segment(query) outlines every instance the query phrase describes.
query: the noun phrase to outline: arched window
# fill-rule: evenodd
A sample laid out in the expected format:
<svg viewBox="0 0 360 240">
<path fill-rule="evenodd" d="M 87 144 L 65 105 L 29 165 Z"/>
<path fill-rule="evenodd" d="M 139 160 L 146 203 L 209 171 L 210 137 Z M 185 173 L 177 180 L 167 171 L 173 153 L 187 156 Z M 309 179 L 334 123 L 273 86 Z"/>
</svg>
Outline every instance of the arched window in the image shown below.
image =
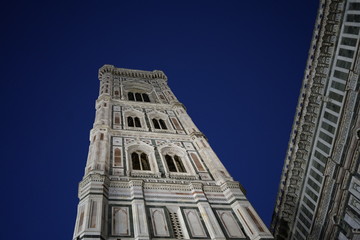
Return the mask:
<svg viewBox="0 0 360 240">
<path fill-rule="evenodd" d="M 150 102 L 150 99 L 148 94 L 144 93 L 140 93 L 128 92 L 128 100 L 131 101 L 146 102 Z"/>
<path fill-rule="evenodd" d="M 171 172 L 177 172 L 176 168 L 173 161 L 172 157 L 168 155 L 165 155 L 166 162 L 169 170 Z"/>
<path fill-rule="evenodd" d="M 135 93 L 136 102 L 137 101 L 138 101 L 142 102 L 142 100 L 143 102 L 142 97 L 140 93 Z"/>
<path fill-rule="evenodd" d="M 167 154 L 166 153 L 165 158 L 169 171 L 172 172 L 186 172 L 186 171 L 182 163 L 181 159 L 177 155 L 171 156 Z"/>
<path fill-rule="evenodd" d="M 167 129 L 167 127 L 164 121 L 165 120 L 160 119 L 159 122 L 162 129 Z"/>
<path fill-rule="evenodd" d="M 150 170 L 150 167 L 147 155 L 145 153 L 141 153 L 141 162 L 142 170 Z"/>
<path fill-rule="evenodd" d="M 141 128 L 141 123 L 139 118 L 137 117 L 133 117 L 129 116 L 128 118 L 127 116 L 128 127 L 136 127 Z"/>
<path fill-rule="evenodd" d="M 133 101 L 135 101 L 134 94 L 132 92 L 128 92 L 128 100 Z"/>
<path fill-rule="evenodd" d="M 147 94 L 143 93 L 142 95 L 144 102 L 150 102 L 149 96 Z"/>
<path fill-rule="evenodd" d="M 184 167 L 180 158 L 181 157 L 179 157 L 176 155 L 174 155 L 174 159 L 176 166 L 178 170 L 178 172 L 186 172 L 185 168 Z"/>
<path fill-rule="evenodd" d="M 152 119 L 153 124 L 155 129 L 160 129 L 160 127 L 159 123 L 157 119 Z"/>
<path fill-rule="evenodd" d="M 135 170 L 151 170 L 149 163 L 149 162 L 148 158 L 146 154 L 141 152 L 134 152 L 131 154 L 132 164 L 132 169 Z"/>
<path fill-rule="evenodd" d="M 128 126 L 130 127 L 134 127 L 134 122 L 133 118 L 129 116 L 130 117 L 127 117 Z"/>
<path fill-rule="evenodd" d="M 137 117 L 135 117 L 135 127 L 140 127 L 141 129 L 141 126 L 140 119 Z"/>
<path fill-rule="evenodd" d="M 159 120 L 157 119 L 152 119 L 153 124 L 155 129 L 167 129 L 167 127 L 164 120 L 160 119 Z"/>
</svg>

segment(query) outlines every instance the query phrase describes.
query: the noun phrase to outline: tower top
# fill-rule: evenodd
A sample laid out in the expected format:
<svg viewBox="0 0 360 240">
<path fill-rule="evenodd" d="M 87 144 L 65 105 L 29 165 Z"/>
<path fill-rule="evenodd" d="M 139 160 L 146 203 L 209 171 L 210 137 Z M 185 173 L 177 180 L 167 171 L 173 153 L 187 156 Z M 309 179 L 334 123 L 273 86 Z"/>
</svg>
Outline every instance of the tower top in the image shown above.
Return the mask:
<svg viewBox="0 0 360 240">
<path fill-rule="evenodd" d="M 125 77 L 141 78 L 148 79 L 162 79 L 167 81 L 167 77 L 162 70 L 157 70 L 149 71 L 137 70 L 121 68 L 118 68 L 113 65 L 110 65 L 106 64 L 100 68 L 98 73 L 98 77 L 100 80 L 105 73 L 109 73 L 120 76 Z"/>
</svg>

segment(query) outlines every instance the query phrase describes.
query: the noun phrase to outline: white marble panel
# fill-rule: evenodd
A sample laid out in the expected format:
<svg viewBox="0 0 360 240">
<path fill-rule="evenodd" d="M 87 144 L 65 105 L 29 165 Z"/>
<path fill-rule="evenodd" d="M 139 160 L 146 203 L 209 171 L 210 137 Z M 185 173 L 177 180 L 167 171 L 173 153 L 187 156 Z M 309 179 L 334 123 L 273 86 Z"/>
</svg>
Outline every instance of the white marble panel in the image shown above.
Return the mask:
<svg viewBox="0 0 360 240">
<path fill-rule="evenodd" d="M 231 238 L 245 237 L 245 236 L 237 222 L 233 215 L 231 211 L 227 210 L 217 210 L 216 212 L 224 228 L 227 233 L 227 235 Z"/>
<path fill-rule="evenodd" d="M 122 138 L 118 137 L 113 137 L 113 145 L 116 145 L 121 146 L 122 144 Z"/>
<path fill-rule="evenodd" d="M 164 210 L 163 208 L 150 208 L 150 212 L 153 230 L 154 236 L 159 237 L 163 237 L 170 236 L 168 227 Z"/>
<path fill-rule="evenodd" d="M 183 211 L 186 219 L 188 223 L 188 226 L 192 236 L 195 237 L 205 237 L 207 236 L 199 215 L 198 211 L 195 209 L 184 209 Z"/>
<path fill-rule="evenodd" d="M 128 236 L 130 235 L 130 225 L 129 212 L 129 208 L 127 207 L 113 207 L 112 216 L 112 231 L 113 235 Z"/>
<path fill-rule="evenodd" d="M 190 150 L 195 150 L 192 143 L 188 142 L 184 142 L 185 149 Z"/>
</svg>

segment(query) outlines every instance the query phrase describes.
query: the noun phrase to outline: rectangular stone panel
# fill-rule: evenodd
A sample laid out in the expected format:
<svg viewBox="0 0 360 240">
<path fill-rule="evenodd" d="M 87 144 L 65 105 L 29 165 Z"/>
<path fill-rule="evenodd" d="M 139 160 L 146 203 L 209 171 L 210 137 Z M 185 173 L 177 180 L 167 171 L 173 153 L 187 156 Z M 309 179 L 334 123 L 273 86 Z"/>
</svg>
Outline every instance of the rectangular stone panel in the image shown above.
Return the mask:
<svg viewBox="0 0 360 240">
<path fill-rule="evenodd" d="M 112 207 L 112 234 L 118 236 L 129 236 L 131 235 L 130 226 L 129 207 L 122 206 Z"/>
<path fill-rule="evenodd" d="M 229 238 L 244 238 L 245 236 L 238 223 L 231 210 L 216 210 L 216 213 L 221 224 L 226 233 Z"/>
<path fill-rule="evenodd" d="M 90 210 L 89 227 L 90 228 L 96 228 L 97 226 L 98 204 L 96 201 L 91 201 Z"/>
<path fill-rule="evenodd" d="M 198 211 L 197 209 L 183 209 L 183 213 L 185 218 L 187 222 L 187 227 L 188 227 L 192 237 L 195 238 L 203 238 L 207 237 L 207 235 Z"/>
<path fill-rule="evenodd" d="M 164 209 L 162 208 L 150 208 L 149 210 L 150 212 L 151 222 L 153 230 L 153 235 L 156 237 L 169 237 L 170 235 L 168 224 Z"/>
</svg>

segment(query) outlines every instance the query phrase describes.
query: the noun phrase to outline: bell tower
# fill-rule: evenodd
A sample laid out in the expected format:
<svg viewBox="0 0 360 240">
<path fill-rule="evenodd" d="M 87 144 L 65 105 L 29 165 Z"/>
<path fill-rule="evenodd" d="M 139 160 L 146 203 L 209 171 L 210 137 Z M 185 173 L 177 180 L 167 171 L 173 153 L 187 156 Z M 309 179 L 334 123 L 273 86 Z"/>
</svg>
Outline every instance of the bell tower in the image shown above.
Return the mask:
<svg viewBox="0 0 360 240">
<path fill-rule="evenodd" d="M 83 179 L 79 185 L 79 202 L 73 239 L 95 240 L 148 239 L 274 239 L 245 196 L 243 188 L 230 175 L 210 146 L 206 138 L 193 123 L 185 108 L 177 99 L 167 84 L 167 76 L 161 71 L 145 71 L 117 68 L 111 65 L 105 65 L 99 69 L 100 90 L 96 105 L 96 113 L 94 125 L 90 133 L 90 145 Z"/>
</svg>

